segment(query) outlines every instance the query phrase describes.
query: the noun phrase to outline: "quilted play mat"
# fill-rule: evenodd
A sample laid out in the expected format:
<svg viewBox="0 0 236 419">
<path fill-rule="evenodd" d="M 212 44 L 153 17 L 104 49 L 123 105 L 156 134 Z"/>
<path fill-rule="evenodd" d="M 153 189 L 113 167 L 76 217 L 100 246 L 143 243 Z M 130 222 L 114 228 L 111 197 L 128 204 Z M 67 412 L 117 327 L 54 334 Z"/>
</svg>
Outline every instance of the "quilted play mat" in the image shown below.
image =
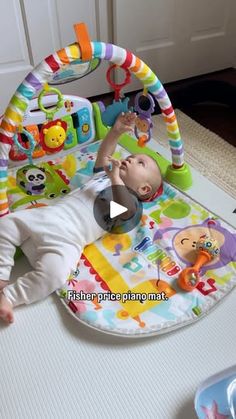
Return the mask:
<svg viewBox="0 0 236 419">
<path fill-rule="evenodd" d="M 143 202 L 143 213 L 140 224 L 130 232 L 123 234 L 113 234 L 107 233 L 100 239 L 85 248 L 76 270 L 68 278 L 64 287 L 57 292 L 62 302 L 74 317 L 80 321 L 99 330 L 113 334 L 139 337 L 157 333 L 163 333 L 190 323 L 206 314 L 212 307 L 232 289 L 236 282 L 236 234 L 234 229 L 169 184 L 164 182 L 164 193 L 152 202 Z M 44 166 L 46 174 L 50 168 L 51 175 L 58 176 L 67 193 L 76 188 L 81 188 L 93 176 L 93 170 L 100 141 L 80 147 L 75 153 L 55 158 L 48 162 L 41 162 L 38 167 Z M 201 279 L 195 289 L 190 292 L 183 291 L 178 285 L 177 280 L 180 273 L 184 268 L 192 266 L 196 258 L 196 242 L 205 236 L 216 239 L 220 248 L 219 256 L 201 268 Z M 16 185 L 16 175 L 20 168 L 11 168 L 9 172 L 9 200 L 11 210 L 17 210 L 51 204 L 52 200 L 48 195 L 28 196 Z M 113 157 L 120 159 L 125 158 L 129 153 L 119 145 Z M 105 176 L 104 172 L 95 176 Z M 53 200 L 61 199 L 60 195 Z"/>
<path fill-rule="evenodd" d="M 98 148 L 101 141 L 120 113 L 129 111 L 128 97 L 121 98 L 120 89 L 130 82 L 131 72 L 143 83 L 143 91 L 136 94 L 134 108 L 137 116 L 133 135 L 122 135 L 113 157 L 121 159 L 132 153 L 147 153 L 156 160 L 160 167 L 164 180 L 163 193 L 153 201 L 143 203 L 143 213 L 140 224 L 129 233 L 117 234 L 107 233 L 99 240 L 85 248 L 76 268 L 65 281 L 65 285 L 57 293 L 63 304 L 77 320 L 100 331 L 123 336 L 140 337 L 167 332 L 192 322 L 202 317 L 230 291 L 236 282 L 236 234 L 233 228 L 181 192 L 187 190 L 192 185 L 191 170 L 184 161 L 184 150 L 174 110 L 167 94 L 160 81 L 145 63 L 129 51 L 114 45 L 90 41 L 84 23 L 75 26 L 77 42 L 50 55 L 32 71 L 18 87 L 3 116 L 0 127 L 0 216 L 6 216 L 9 212 L 49 205 L 64 197 L 74 189 L 83 187 L 92 176 Z M 52 86 L 80 78 L 95 70 L 102 59 L 112 62 L 107 72 L 107 80 L 115 93 L 113 102 L 106 107 L 101 103 L 91 104 L 89 100 L 75 96 L 62 95 L 60 91 Z M 172 163 L 146 145 L 151 138 L 153 124 L 151 118 L 155 106 L 154 98 L 160 107 L 166 126 Z M 125 72 L 125 81 L 116 85 L 110 74 L 117 66 Z M 102 171 L 97 177 L 106 175 Z"/>
<path fill-rule="evenodd" d="M 108 233 L 102 238 L 85 248 L 77 268 L 67 280 L 65 286 L 57 292 L 63 303 L 74 316 L 80 321 L 105 332 L 128 336 L 142 336 L 169 331 L 192 322 L 205 314 L 225 295 L 232 289 L 236 282 L 236 234 L 232 227 L 165 182 L 163 195 L 152 202 L 143 203 L 143 215 L 140 224 L 129 233 L 112 235 Z M 192 266 L 196 257 L 196 241 L 205 236 L 216 238 L 220 248 L 220 256 L 201 268 L 201 279 L 194 291 L 186 292 L 177 287 L 177 279 L 180 271 L 188 266 Z M 71 183 L 86 170 L 86 176 L 92 176 L 92 169 L 99 143 L 95 143 L 82 148 L 76 173 Z M 119 147 L 115 157 L 120 158 L 127 156 L 127 151 Z M 83 161 L 85 155 L 90 158 L 85 170 Z"/>
</svg>

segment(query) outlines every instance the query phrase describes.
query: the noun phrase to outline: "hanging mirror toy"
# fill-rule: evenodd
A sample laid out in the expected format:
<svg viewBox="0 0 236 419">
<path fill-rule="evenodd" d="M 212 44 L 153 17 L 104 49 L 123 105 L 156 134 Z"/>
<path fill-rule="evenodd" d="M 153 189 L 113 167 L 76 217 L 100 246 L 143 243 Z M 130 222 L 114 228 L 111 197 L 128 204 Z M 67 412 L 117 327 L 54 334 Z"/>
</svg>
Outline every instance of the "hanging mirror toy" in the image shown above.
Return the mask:
<svg viewBox="0 0 236 419">
<path fill-rule="evenodd" d="M 42 169 L 39 168 L 33 164 L 33 156 L 34 150 L 37 144 L 36 140 L 34 139 L 33 135 L 26 130 L 20 125 L 18 129 L 18 132 L 14 134 L 13 139 L 15 145 L 19 150 L 21 152 L 26 155 L 30 163 L 17 171 L 16 176 L 16 183 L 21 190 L 28 195 L 38 195 L 42 193 L 42 189 L 46 186 L 44 185 L 46 177 Z M 19 141 L 18 134 L 24 134 L 27 138 L 27 147 L 22 145 Z M 22 179 L 22 174 L 24 175 L 24 179 Z"/>
<path fill-rule="evenodd" d="M 45 113 L 47 121 L 43 124 L 40 133 L 40 141 L 43 149 L 49 153 L 53 153 L 58 152 L 63 149 L 66 138 L 67 123 L 59 119 L 53 120 L 54 115 L 63 107 L 64 103 L 64 99 L 62 93 L 58 89 L 50 87 L 46 83 L 43 89 L 40 93 L 38 99 L 38 105 L 40 110 Z M 58 96 L 58 100 L 55 106 L 48 109 L 44 107 L 43 103 L 43 99 L 44 95 L 49 93 L 53 93 Z"/>
<path fill-rule="evenodd" d="M 14 134 L 13 139 L 14 143 L 19 150 L 21 152 L 26 155 L 29 161 L 29 164 L 33 165 L 33 153 L 37 143 L 36 142 L 32 134 L 26 130 L 21 126 L 19 126 L 18 131 L 18 133 Z M 28 147 L 24 147 L 19 141 L 18 138 L 18 134 L 22 134 L 20 133 L 24 134 L 26 136 L 28 141 L 27 140 Z"/>
<path fill-rule="evenodd" d="M 111 86 L 114 91 L 114 99 L 112 104 L 107 106 L 105 110 L 103 110 L 101 117 L 102 121 L 105 126 L 113 126 L 118 116 L 123 112 L 132 111 L 134 109 L 128 107 L 129 98 L 127 97 L 122 100 L 121 97 L 121 90 L 127 85 L 131 82 L 131 75 L 128 69 L 125 69 L 114 64 L 108 68 L 106 75 L 107 82 Z M 125 72 L 125 77 L 123 82 L 118 84 L 111 79 L 111 75 L 114 70 L 119 68 Z"/>
<path fill-rule="evenodd" d="M 155 107 L 155 103 L 153 97 L 148 93 L 146 88 L 144 91 L 139 93 L 135 96 L 135 100 L 134 109 L 137 114 L 137 117 L 135 123 L 135 127 L 134 131 L 135 135 L 138 140 L 138 147 L 144 147 L 151 137 L 153 124 L 151 118 L 151 116 L 154 111 Z"/>
</svg>

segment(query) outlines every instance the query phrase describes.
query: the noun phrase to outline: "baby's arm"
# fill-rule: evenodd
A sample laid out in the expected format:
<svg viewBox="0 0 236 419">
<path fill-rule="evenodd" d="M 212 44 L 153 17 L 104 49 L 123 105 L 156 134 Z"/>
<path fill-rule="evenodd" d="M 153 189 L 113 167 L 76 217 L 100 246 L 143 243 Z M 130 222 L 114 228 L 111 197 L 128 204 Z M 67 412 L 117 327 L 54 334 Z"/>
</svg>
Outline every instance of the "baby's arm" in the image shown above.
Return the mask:
<svg viewBox="0 0 236 419">
<path fill-rule="evenodd" d="M 126 132 L 129 131 L 133 132 L 136 115 L 137 114 L 129 112 L 127 113 L 123 113 L 117 118 L 115 123 L 101 143 L 100 148 L 99 148 L 95 165 L 95 168 L 100 168 L 105 166 L 107 157 L 112 155 L 114 152 L 120 136 L 121 135 Z"/>
<path fill-rule="evenodd" d="M 121 163 L 120 161 L 115 159 L 110 156 L 109 155 L 106 159 L 104 168 L 107 174 L 111 181 L 112 189 L 113 201 L 129 209 L 120 217 L 125 220 L 130 218 L 136 213 L 137 209 L 132 195 L 129 191 L 120 177 L 119 170 Z M 112 164 L 111 170 L 109 166 L 111 162 Z M 115 186 L 122 186 L 120 188 Z"/>
</svg>

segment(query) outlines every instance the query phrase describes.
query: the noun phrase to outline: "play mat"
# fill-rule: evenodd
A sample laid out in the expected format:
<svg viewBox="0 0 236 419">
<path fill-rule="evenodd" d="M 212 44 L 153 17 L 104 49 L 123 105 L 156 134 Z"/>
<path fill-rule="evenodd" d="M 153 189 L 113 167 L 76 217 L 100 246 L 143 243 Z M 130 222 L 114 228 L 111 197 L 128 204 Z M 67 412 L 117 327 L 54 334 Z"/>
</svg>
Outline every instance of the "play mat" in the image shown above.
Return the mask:
<svg viewBox="0 0 236 419">
<path fill-rule="evenodd" d="M 85 248 L 77 270 L 72 272 L 65 285 L 58 293 L 66 307 L 81 321 L 98 329 L 112 333 L 133 336 L 141 336 L 158 332 L 165 332 L 191 322 L 207 313 L 236 283 L 236 232 L 224 222 L 165 182 L 163 195 L 151 202 L 143 204 L 143 214 L 140 225 L 128 233 L 112 235 L 108 233 L 102 238 Z M 180 271 L 187 266 L 191 266 L 194 260 L 197 240 L 204 235 L 216 237 L 221 248 L 220 257 L 202 269 L 201 279 L 195 290 L 189 293 L 185 292 L 178 287 L 176 279 Z M 94 162 L 98 144 L 92 144 L 81 150 L 76 177 L 87 169 L 86 175 L 92 176 L 92 165 L 83 166 L 84 153 Z M 117 158 L 125 157 L 128 153 L 120 147 L 116 153 Z"/>
<path fill-rule="evenodd" d="M 58 291 L 58 295 L 69 310 L 77 319 L 95 328 L 115 334 L 139 336 L 171 330 L 191 322 L 205 314 L 236 284 L 236 234 L 232 228 L 178 190 L 164 182 L 164 193 L 152 202 L 143 203 L 143 213 L 140 224 L 127 234 L 107 234 L 96 242 L 86 247 L 76 269 L 67 280 L 64 287 Z M 93 170 L 100 141 L 82 147 L 75 153 L 66 155 L 38 166 L 50 167 L 51 173 L 61 172 L 61 178 L 66 180 L 67 193 L 76 188 L 81 188 L 93 176 Z M 176 280 L 180 271 L 194 262 L 197 240 L 204 235 L 216 237 L 221 249 L 220 257 L 202 269 L 200 281 L 194 291 L 187 293 L 179 288 Z M 12 209 L 28 208 L 43 205 L 50 205 L 51 201 L 49 197 L 37 196 L 35 202 L 28 202 L 33 197 L 27 196 L 17 187 L 9 188 L 9 201 Z M 129 154 L 123 147 L 118 146 L 114 156 L 119 159 L 124 158 Z M 17 168 L 11 168 L 9 172 L 9 183 L 15 186 Z M 54 201 L 62 198 L 58 196 Z"/>
<path fill-rule="evenodd" d="M 83 24 L 75 25 L 78 42 L 48 57 L 26 77 L 15 93 L 3 117 L 0 128 L 0 216 L 5 216 L 9 212 L 49 205 L 64 197 L 74 189 L 83 187 L 92 176 L 98 148 L 107 131 L 120 113 L 128 110 L 128 98 L 121 99 L 120 94 L 121 87 L 130 82 L 130 72 L 136 75 L 144 85 L 144 91 L 136 95 L 134 110 L 138 113 L 134 135 L 122 135 L 114 155 L 118 160 L 132 153 L 145 153 L 153 157 L 159 165 L 164 179 L 164 192 L 152 202 L 143 202 L 143 214 L 139 225 L 128 233 L 118 234 L 107 233 L 95 243 L 86 246 L 75 270 L 65 281 L 65 286 L 56 292 L 64 305 L 75 318 L 89 326 L 108 333 L 130 337 L 140 337 L 167 332 L 192 322 L 202 317 L 230 291 L 236 282 L 236 234 L 233 228 L 187 196 L 185 192 L 192 184 L 190 169 L 184 161 L 183 146 L 173 108 L 161 83 L 147 65 L 130 52 L 116 46 L 99 42 L 90 42 Z M 101 103 L 92 104 L 86 99 L 75 96 L 62 95 L 58 89 L 48 86 L 73 80 L 95 70 L 102 58 L 114 63 L 107 73 L 107 80 L 116 92 L 113 103 L 106 107 Z M 166 124 L 172 159 L 171 163 L 148 147 L 152 126 L 151 115 L 154 110 L 154 98 L 158 101 Z M 110 72 L 118 65 L 125 71 L 125 81 L 119 85 L 111 81 Z M 95 176 L 107 176 L 103 172 Z"/>
</svg>

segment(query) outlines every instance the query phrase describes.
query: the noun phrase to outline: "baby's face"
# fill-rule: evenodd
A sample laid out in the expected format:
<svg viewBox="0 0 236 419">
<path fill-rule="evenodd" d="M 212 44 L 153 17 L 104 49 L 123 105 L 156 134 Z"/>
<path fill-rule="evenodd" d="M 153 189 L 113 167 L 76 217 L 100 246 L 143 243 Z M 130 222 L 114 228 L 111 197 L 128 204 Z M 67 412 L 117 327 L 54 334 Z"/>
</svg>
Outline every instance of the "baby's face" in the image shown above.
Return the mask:
<svg viewBox="0 0 236 419">
<path fill-rule="evenodd" d="M 148 156 L 144 154 L 135 154 L 129 156 L 125 159 L 121 161 L 120 172 L 120 176 L 123 181 L 125 185 L 137 192 L 142 185 L 146 182 L 150 182 L 155 177 L 160 176 L 160 185 L 161 183 L 161 177 L 159 174 L 159 170 L 154 160 Z"/>
</svg>

